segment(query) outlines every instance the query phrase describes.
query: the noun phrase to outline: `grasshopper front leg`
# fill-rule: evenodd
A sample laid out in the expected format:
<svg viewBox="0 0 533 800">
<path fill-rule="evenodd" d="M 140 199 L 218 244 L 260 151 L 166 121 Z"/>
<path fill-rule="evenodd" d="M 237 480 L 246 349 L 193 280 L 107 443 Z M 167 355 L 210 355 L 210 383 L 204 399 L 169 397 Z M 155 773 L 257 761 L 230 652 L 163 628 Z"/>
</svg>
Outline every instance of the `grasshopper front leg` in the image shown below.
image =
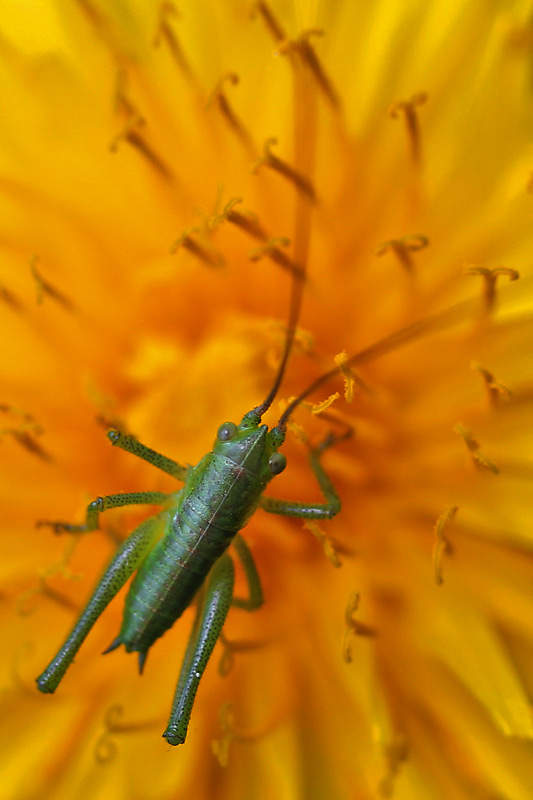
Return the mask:
<svg viewBox="0 0 533 800">
<path fill-rule="evenodd" d="M 96 530 L 99 526 L 99 517 L 105 510 L 133 505 L 165 505 L 177 495 L 153 491 L 155 492 L 141 492 L 114 494 L 97 498 L 87 506 L 85 522 L 81 524 L 74 524 L 61 521 L 40 520 L 36 521 L 36 527 L 51 527 L 55 533 L 67 532 L 72 533 L 84 533 Z"/>
<path fill-rule="evenodd" d="M 116 552 L 84 610 L 64 643 L 43 673 L 36 679 L 39 690 L 44 693 L 53 693 L 57 687 L 89 632 L 105 608 L 126 582 L 140 564 L 164 525 L 169 523 L 170 516 L 169 512 L 163 512 L 144 521 L 122 544 Z"/>
<path fill-rule="evenodd" d="M 320 459 L 324 451 L 335 444 L 352 436 L 352 431 L 349 427 L 344 433 L 336 434 L 330 432 L 318 446 L 310 450 L 309 457 L 311 469 L 315 475 L 326 502 L 317 504 L 310 504 L 288 501 L 267 497 L 261 499 L 259 507 L 268 512 L 286 516 L 291 516 L 310 519 L 329 519 L 339 513 L 341 506 L 341 501 L 330 479 L 323 468 Z"/>
</svg>

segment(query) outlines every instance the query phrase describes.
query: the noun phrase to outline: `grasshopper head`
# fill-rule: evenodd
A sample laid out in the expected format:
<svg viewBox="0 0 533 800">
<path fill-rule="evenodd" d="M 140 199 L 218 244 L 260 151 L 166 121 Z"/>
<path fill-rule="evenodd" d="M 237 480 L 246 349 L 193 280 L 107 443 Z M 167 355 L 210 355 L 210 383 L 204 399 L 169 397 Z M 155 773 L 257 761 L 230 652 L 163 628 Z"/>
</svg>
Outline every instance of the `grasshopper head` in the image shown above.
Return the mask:
<svg viewBox="0 0 533 800">
<path fill-rule="evenodd" d="M 213 450 L 229 458 L 240 466 L 268 482 L 273 477 L 283 471 L 286 465 L 286 457 L 277 451 L 284 440 L 284 434 L 277 427 L 269 431 L 267 424 L 262 424 L 259 417 L 250 412 L 244 416 L 239 426 L 232 422 L 225 422 L 219 427 Z"/>
</svg>

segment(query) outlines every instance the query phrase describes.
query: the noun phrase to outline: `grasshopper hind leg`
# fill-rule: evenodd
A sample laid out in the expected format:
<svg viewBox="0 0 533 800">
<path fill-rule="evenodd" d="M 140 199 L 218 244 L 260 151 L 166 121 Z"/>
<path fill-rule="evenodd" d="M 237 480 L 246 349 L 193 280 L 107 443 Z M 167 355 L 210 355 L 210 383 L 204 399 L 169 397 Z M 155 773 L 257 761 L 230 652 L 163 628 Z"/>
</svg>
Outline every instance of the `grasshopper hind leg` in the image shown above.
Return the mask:
<svg viewBox="0 0 533 800">
<path fill-rule="evenodd" d="M 226 554 L 220 557 L 211 570 L 205 587 L 202 592 L 191 634 L 181 669 L 168 724 L 163 736 L 170 745 L 177 745 L 185 742 L 188 727 L 193 705 L 200 681 L 214 647 L 219 637 L 232 601 L 234 580 L 234 566 L 230 557 Z"/>
</svg>

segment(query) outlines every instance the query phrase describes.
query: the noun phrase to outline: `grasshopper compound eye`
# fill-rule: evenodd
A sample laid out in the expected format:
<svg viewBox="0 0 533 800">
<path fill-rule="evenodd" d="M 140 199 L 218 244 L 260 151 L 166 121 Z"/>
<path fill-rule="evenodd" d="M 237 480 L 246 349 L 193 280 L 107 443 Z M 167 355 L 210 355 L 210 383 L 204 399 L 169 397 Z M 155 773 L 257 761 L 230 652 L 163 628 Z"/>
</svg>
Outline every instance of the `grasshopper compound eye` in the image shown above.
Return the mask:
<svg viewBox="0 0 533 800">
<path fill-rule="evenodd" d="M 287 462 L 286 458 L 284 454 L 278 452 L 273 454 L 270 458 L 268 463 L 269 469 L 272 475 L 276 475 L 281 473 L 285 469 Z"/>
<path fill-rule="evenodd" d="M 219 428 L 217 432 L 217 439 L 221 442 L 226 442 L 230 440 L 234 437 L 237 432 L 237 425 L 232 422 L 224 422 Z"/>
</svg>

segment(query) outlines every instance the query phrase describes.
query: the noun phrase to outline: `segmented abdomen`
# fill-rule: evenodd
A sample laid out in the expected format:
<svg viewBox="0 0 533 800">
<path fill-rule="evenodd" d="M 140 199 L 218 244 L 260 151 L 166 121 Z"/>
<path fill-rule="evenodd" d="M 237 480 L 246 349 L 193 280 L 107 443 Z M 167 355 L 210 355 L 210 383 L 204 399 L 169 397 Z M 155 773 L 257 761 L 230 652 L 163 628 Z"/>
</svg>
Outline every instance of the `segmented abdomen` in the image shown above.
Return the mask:
<svg viewBox="0 0 533 800">
<path fill-rule="evenodd" d="M 171 524 L 171 528 L 143 562 L 131 586 L 125 602 L 124 616 L 119 638 L 128 651 L 146 652 L 156 639 L 168 629 L 189 605 L 213 564 L 227 548 L 235 535 L 245 523 L 257 505 L 263 489 L 255 476 L 222 456 L 210 452 L 197 466 L 189 483 L 184 487 L 181 502 Z"/>
</svg>

